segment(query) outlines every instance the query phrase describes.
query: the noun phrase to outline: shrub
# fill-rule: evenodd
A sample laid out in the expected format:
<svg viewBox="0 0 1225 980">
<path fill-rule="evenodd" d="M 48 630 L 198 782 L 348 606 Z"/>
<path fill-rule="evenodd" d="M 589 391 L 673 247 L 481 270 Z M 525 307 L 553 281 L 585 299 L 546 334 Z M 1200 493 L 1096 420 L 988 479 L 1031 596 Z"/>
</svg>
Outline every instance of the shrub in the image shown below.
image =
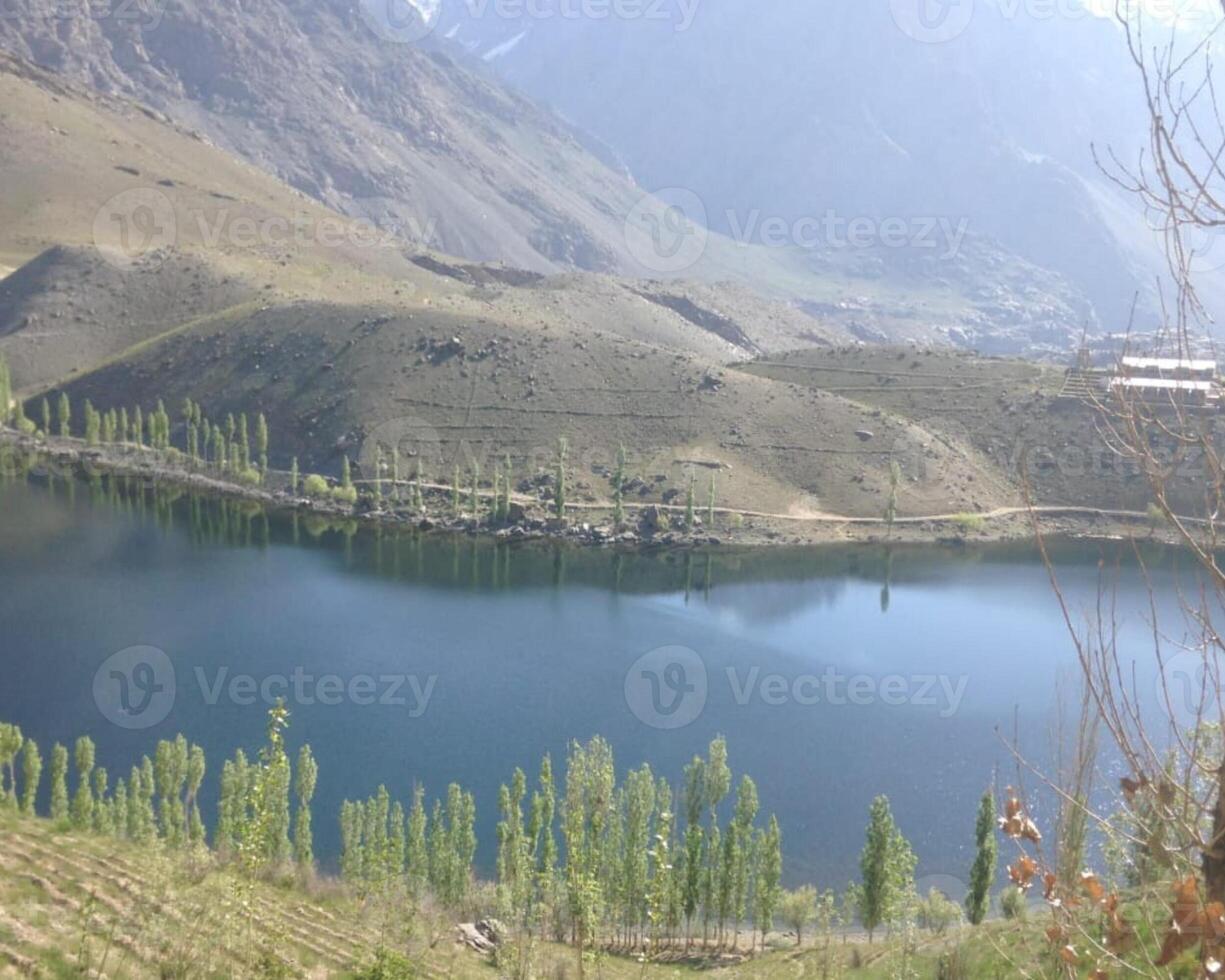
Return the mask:
<svg viewBox="0 0 1225 980">
<path fill-rule="evenodd" d="M 334 499 L 340 502 L 352 505 L 356 503 L 357 497 L 357 492 L 355 486 L 340 486 L 332 489 L 331 494 Z"/>
<path fill-rule="evenodd" d="M 1023 891 L 1015 887 L 1007 887 L 1002 895 L 1000 903 L 1002 912 L 1005 919 L 1014 920 L 1025 920 L 1028 910 L 1026 896 Z"/>
<path fill-rule="evenodd" d="M 952 517 L 952 522 L 965 531 L 977 531 L 982 529 L 985 524 L 985 520 L 981 515 L 970 513 L 962 513 Z"/>
<path fill-rule="evenodd" d="M 305 495 L 311 497 L 325 497 L 329 495 L 329 486 L 325 478 L 316 474 L 311 474 L 303 481 L 302 488 Z"/>
<path fill-rule="evenodd" d="M 411 961 L 402 955 L 381 947 L 376 953 L 374 963 L 358 971 L 354 975 L 355 980 L 412 980 L 417 974 Z"/>
</svg>

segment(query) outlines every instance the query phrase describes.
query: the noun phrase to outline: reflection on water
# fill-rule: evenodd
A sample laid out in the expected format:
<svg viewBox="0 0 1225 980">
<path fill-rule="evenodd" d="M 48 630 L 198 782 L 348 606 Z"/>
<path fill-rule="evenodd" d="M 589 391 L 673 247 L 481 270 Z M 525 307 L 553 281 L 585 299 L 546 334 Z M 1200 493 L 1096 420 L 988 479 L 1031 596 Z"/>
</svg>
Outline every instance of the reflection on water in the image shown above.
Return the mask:
<svg viewBox="0 0 1225 980">
<path fill-rule="evenodd" d="M 477 793 L 482 863 L 492 864 L 497 788 L 517 765 L 532 773 L 545 751 L 563 758 L 568 740 L 604 734 L 626 768 L 645 762 L 672 778 L 716 733 L 728 736 L 733 767 L 758 779 L 763 807 L 782 821 L 790 876 L 837 887 L 853 875 L 869 800 L 884 791 L 921 859 L 921 874 L 966 875 L 977 797 L 1000 769 L 1006 782 L 1014 764 L 994 733 L 1018 712 L 1023 739 L 1036 758 L 1048 754 L 1056 686 L 1075 684 L 1074 659 L 1045 572 L 1028 544 L 985 548 L 838 548 L 629 553 L 370 529 L 148 486 L 139 480 L 101 476 L 85 481 L 9 478 L 0 487 L 0 711 L 45 745 L 89 733 L 98 744 L 99 763 L 122 773 L 157 740 L 181 731 L 206 748 L 212 766 L 202 803 L 213 813 L 219 763 L 239 746 L 257 746 L 264 726 L 260 687 L 284 678 L 293 715 L 290 748 L 309 740 L 322 768 L 315 806 L 320 854 L 335 855 L 339 800 L 369 796 L 382 781 L 403 797 L 417 781 L 435 796 L 454 778 Z M 173 665 L 173 703 L 164 722 L 134 731 L 113 722 L 95 698 L 94 679 L 106 659 L 131 647 L 157 647 Z M 1067 544 L 1056 549 L 1061 578 L 1075 608 L 1089 607 L 1105 574 L 1124 617 L 1119 646 L 1142 658 L 1147 647 L 1144 578 L 1110 546 Z M 670 703 L 637 700 L 636 678 L 655 650 L 680 646 L 693 652 L 705 686 L 691 723 L 672 730 L 659 724 Z M 1178 556 L 1154 548 L 1146 550 L 1166 627 L 1174 627 Z M 320 694 L 322 677 L 339 678 L 340 700 Z M 234 694 L 239 676 L 252 678 L 253 698 Z M 353 690 L 366 677 L 376 685 L 373 702 Z M 381 704 L 390 678 L 399 678 L 398 697 Z"/>
</svg>

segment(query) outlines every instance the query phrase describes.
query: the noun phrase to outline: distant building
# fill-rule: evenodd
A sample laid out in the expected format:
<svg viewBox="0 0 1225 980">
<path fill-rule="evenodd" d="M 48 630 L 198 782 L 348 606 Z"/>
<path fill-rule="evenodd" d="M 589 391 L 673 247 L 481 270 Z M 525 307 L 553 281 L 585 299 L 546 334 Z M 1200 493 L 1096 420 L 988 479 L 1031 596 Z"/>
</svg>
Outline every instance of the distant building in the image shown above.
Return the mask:
<svg viewBox="0 0 1225 980">
<path fill-rule="evenodd" d="M 1140 398 L 1148 402 L 1173 402 L 1194 407 L 1217 408 L 1221 405 L 1221 386 L 1215 360 L 1125 356 L 1120 359 L 1117 373 L 1109 382 L 1110 391 Z"/>
</svg>

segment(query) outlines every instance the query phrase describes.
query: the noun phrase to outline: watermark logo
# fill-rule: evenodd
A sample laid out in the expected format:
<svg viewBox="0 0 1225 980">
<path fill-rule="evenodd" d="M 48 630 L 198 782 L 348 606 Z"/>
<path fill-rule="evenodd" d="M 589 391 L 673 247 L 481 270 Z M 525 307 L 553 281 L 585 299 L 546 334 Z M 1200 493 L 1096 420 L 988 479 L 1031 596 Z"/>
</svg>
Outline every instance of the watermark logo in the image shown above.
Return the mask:
<svg viewBox="0 0 1225 980">
<path fill-rule="evenodd" d="M 705 205 L 698 195 L 686 188 L 666 188 L 639 200 L 627 215 L 624 232 L 627 248 L 634 259 L 648 270 L 660 274 L 677 274 L 694 266 L 704 254 L 709 235 Z"/>
<path fill-rule="evenodd" d="M 270 707 L 281 701 L 301 707 L 352 705 L 361 707 L 384 706 L 407 708 L 409 717 L 415 720 L 425 715 L 435 690 L 438 677 L 396 674 L 375 675 L 357 674 L 346 678 L 336 674 L 314 675 L 297 665 L 289 674 L 273 673 L 258 678 L 245 673 L 231 674 L 228 667 L 222 667 L 210 673 L 199 667 L 194 668 L 194 677 L 205 705 L 212 707 L 223 701 L 241 708 L 261 704 Z"/>
<path fill-rule="evenodd" d="M 891 11 L 893 19 L 898 28 L 914 40 L 928 44 L 945 43 L 958 37 L 968 29 L 974 16 L 974 0 L 891 0 Z"/>
<path fill-rule="evenodd" d="M 418 43 L 434 31 L 437 25 L 442 11 L 442 0 L 361 0 L 359 8 L 363 19 L 369 28 L 383 41 L 400 44 Z"/>
<path fill-rule="evenodd" d="M 173 663 L 164 651 L 151 646 L 133 646 L 120 651 L 107 658 L 96 672 L 93 684 L 94 701 L 102 715 L 114 725 L 131 730 L 143 730 L 154 726 L 165 720 L 174 706 L 176 695 L 176 677 Z"/>
<path fill-rule="evenodd" d="M 33 0 L 0 0 L 0 20 L 8 18 L 39 18 L 64 20 L 85 19 L 96 21 L 112 21 L 128 26 L 134 26 L 143 31 L 153 30 L 159 26 L 166 11 L 168 0 L 51 0 L 50 4 L 38 3 Z"/>
<path fill-rule="evenodd" d="M 438 432 L 428 420 L 417 416 L 405 416 L 387 420 L 373 428 L 363 441 L 358 458 L 363 478 L 386 480 L 397 476 L 401 482 L 412 479 L 419 474 L 426 480 L 433 478 L 446 471 L 441 438 Z M 398 474 L 393 471 L 398 461 Z"/>
<path fill-rule="evenodd" d="M 640 20 L 671 23 L 675 32 L 687 31 L 694 22 L 701 0 L 463 0 L 469 18 L 480 19 L 491 15 L 502 20 L 517 22 L 525 20 L 579 20 L 602 21 L 610 20 L 633 21 Z"/>
<path fill-rule="evenodd" d="M 1200 723 L 1213 721 L 1219 716 L 1217 686 L 1210 674 L 1208 662 L 1202 651 L 1186 650 L 1165 660 L 1154 680 L 1155 694 L 1158 702 L 1168 714 L 1172 723 L 1185 731 Z"/>
<path fill-rule="evenodd" d="M 650 727 L 662 730 L 674 730 L 686 727 L 698 719 L 705 708 L 708 691 L 708 679 L 705 663 L 693 649 L 680 646 L 667 646 L 650 651 L 638 659 L 627 672 L 624 684 L 625 700 L 633 715 Z"/>
<path fill-rule="evenodd" d="M 169 247 L 177 242 L 177 219 L 173 204 L 165 194 L 153 188 L 142 187 L 121 192 L 108 200 L 96 213 L 93 225 L 93 240 L 105 259 L 120 269 L 129 269 L 140 263 L 158 262 L 156 257 Z"/>
<path fill-rule="evenodd" d="M 1188 266 L 1192 275 L 1199 276 L 1211 275 L 1225 269 L 1225 235 L 1218 229 L 1204 228 L 1196 226 L 1188 226 L 1183 229 L 1184 246 L 1189 257 Z"/>
</svg>

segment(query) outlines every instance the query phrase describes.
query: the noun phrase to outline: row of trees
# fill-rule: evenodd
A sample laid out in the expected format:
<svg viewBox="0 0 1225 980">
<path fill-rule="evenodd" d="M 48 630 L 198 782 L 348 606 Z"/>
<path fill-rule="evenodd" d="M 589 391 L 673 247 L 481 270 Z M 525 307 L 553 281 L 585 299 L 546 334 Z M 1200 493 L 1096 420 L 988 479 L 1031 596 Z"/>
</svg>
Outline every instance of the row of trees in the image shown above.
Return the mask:
<svg viewBox="0 0 1225 980">
<path fill-rule="evenodd" d="M 58 742 L 52 747 L 49 771 L 49 817 L 60 826 L 143 842 L 159 839 L 173 847 L 205 843 L 206 831 L 197 801 L 206 770 L 204 751 L 181 736 L 172 741 L 159 741 L 153 758 L 146 756 L 112 787 L 107 769 L 96 765 L 96 748 L 90 737 L 77 738 L 70 756 L 68 748 Z M 45 766 L 38 744 L 12 725 L 0 724 L 0 802 L 19 807 L 22 812 L 33 816 Z M 19 793 L 14 762 L 21 757 L 22 785 Z M 76 784 L 70 796 L 70 783 Z"/>
<path fill-rule="evenodd" d="M 414 898 L 421 898 L 428 892 L 447 907 L 456 909 L 467 899 L 473 882 L 472 869 L 477 843 L 475 827 L 476 813 L 474 796 L 456 784 L 450 784 L 445 800 L 435 800 L 427 817 L 423 789 L 417 786 L 407 816 L 401 802 L 392 800 L 385 786 L 380 786 L 376 794 L 366 801 L 344 801 L 340 815 L 342 848 L 341 865 L 342 876 L 361 890 L 384 889 L 390 885 L 404 885 Z"/>
<path fill-rule="evenodd" d="M 561 801 L 557 800 L 551 761 L 546 756 L 529 799 L 526 775 L 519 769 L 499 793 L 497 888 L 501 913 L 515 921 L 520 934 L 569 938 L 581 952 L 602 944 L 650 951 L 669 945 L 693 946 L 700 926 L 703 945 L 738 945 L 738 925 L 751 919 L 762 936 L 772 928 L 781 893 L 781 831 L 773 816 L 764 828 L 756 825 L 759 806 L 755 785 L 747 775 L 741 779 L 733 812 L 725 824 L 719 823 L 719 805 L 729 795 L 732 779 L 723 738 L 713 740 L 706 758 L 696 758 L 686 767 L 684 788 L 678 795 L 645 764 L 618 781 L 611 746 L 599 738 L 570 746 Z"/>
<path fill-rule="evenodd" d="M 459 910 L 479 901 L 513 924 L 521 947 L 542 938 L 571 941 L 580 954 L 603 946 L 652 955 L 666 948 L 736 949 L 750 923 L 749 946 L 759 945 L 780 920 L 799 936 L 812 923 L 827 937 L 838 923 L 860 922 L 871 938 L 879 928 L 918 922 L 943 930 L 956 916 L 956 907 L 934 893 L 923 898 L 914 892 L 915 855 L 893 819 L 886 797 L 872 802 L 859 876 L 841 897 L 809 886 L 783 891 L 782 834 L 776 817 L 761 821 L 757 788 L 747 774 L 734 786 L 723 737 L 687 765 L 679 791 L 645 765 L 618 778 L 611 746 L 600 737 L 570 746 L 559 797 L 551 759 L 546 755 L 532 787 L 521 769 L 500 789 L 495 892 L 489 900 L 478 894 L 472 868 L 477 846 L 475 799 L 455 783 L 428 809 L 423 788 L 416 787 L 407 808 L 383 787 L 365 801 L 345 801 L 340 809 L 341 875 L 360 895 L 390 890 Z M 96 765 L 94 744 L 87 736 L 77 740 L 72 751 L 57 743 L 50 754 L 49 816 L 62 826 L 177 849 L 209 844 L 198 801 L 207 767 L 204 751 L 181 736 L 163 742 L 111 788 L 106 770 Z M 254 760 L 240 750 L 221 767 L 218 812 L 211 842 L 218 856 L 252 873 L 315 869 L 311 807 L 320 771 L 310 748 L 303 745 L 292 765 L 283 740 L 289 713 L 280 703 L 270 711 L 265 743 Z M 40 747 L 14 726 L 0 724 L 0 802 L 33 816 L 44 769 Z M 994 800 L 988 792 L 979 807 L 976 857 L 965 909 L 973 924 L 986 918 L 996 871 Z"/>
</svg>

